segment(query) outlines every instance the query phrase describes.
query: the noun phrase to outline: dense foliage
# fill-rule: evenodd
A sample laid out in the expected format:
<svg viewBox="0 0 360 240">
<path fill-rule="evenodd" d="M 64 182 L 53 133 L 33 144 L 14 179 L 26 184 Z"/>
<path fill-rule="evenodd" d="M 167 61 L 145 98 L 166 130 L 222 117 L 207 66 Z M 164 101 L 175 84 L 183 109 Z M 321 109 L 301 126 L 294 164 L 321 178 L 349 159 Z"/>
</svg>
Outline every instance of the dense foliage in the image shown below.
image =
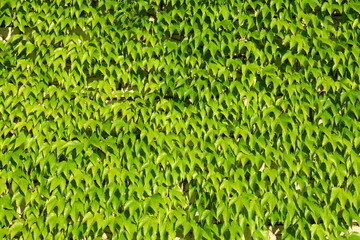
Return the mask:
<svg viewBox="0 0 360 240">
<path fill-rule="evenodd" d="M 32 1 L 0 0 L 0 175 L 0 238 L 41 239 L 148 239 L 201 238 L 210 239 L 239 239 L 246 233 L 254 238 L 265 238 L 270 227 L 280 226 L 282 237 L 288 239 L 338 239 L 347 236 L 354 219 L 360 222 L 360 123 L 360 57 L 360 4 L 358 0 L 340 1 L 300 0 L 234 1 L 161 0 L 151 1 L 76 0 Z"/>
</svg>

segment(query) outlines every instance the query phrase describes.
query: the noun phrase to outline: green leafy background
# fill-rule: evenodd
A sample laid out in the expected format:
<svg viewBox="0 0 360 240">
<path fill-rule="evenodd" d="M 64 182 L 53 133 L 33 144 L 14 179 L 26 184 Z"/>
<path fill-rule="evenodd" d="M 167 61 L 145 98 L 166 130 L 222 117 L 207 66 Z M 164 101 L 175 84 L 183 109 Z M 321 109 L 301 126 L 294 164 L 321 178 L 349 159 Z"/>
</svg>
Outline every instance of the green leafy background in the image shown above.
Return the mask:
<svg viewBox="0 0 360 240">
<path fill-rule="evenodd" d="M 0 0 L 0 238 L 46 239 L 239 239 L 245 235 L 258 239 L 266 238 L 270 227 L 281 227 L 280 235 L 286 239 L 339 239 L 348 237 L 348 229 L 355 221 L 360 222 L 360 136 L 359 132 L 360 98 L 360 43 L 360 1 L 310 0 L 226 1 L 166 0 L 147 1 L 79 0 L 30 1 Z"/>
</svg>

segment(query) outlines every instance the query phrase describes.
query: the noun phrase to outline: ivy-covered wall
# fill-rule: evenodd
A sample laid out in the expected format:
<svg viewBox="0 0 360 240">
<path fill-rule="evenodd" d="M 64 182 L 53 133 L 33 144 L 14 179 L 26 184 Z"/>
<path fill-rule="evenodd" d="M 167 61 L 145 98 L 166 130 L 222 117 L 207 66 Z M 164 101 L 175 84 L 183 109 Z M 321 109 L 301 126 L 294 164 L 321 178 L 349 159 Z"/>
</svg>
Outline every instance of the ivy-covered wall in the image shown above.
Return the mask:
<svg viewBox="0 0 360 240">
<path fill-rule="evenodd" d="M 238 0 L 214 1 L 190 0 L 122 1 L 104 0 L 91 1 L 79 0 L 30 1 L 0 0 L 0 239 L 240 239 L 244 236 L 265 240 L 269 229 L 280 229 L 279 235 L 286 239 L 340 239 L 349 237 L 348 228 L 360 220 L 360 42 L 360 2 L 356 0 L 269 0 L 258 1 Z"/>
</svg>

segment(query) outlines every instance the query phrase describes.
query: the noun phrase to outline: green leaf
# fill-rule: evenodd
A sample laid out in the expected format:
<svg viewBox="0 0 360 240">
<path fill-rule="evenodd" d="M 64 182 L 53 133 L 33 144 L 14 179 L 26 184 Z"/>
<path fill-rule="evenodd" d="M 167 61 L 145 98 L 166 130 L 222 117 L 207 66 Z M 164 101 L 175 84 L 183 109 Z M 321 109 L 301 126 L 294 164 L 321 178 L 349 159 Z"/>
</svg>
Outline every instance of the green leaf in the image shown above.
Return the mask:
<svg viewBox="0 0 360 240">
<path fill-rule="evenodd" d="M 17 236 L 18 233 L 22 232 L 23 228 L 23 222 L 17 221 L 10 227 L 9 231 L 11 239 L 12 237 L 13 239 L 16 235 Z"/>
<path fill-rule="evenodd" d="M 25 134 L 22 132 L 16 137 L 15 145 L 14 148 L 18 148 L 19 147 L 26 142 L 26 138 L 27 139 Z"/>
</svg>

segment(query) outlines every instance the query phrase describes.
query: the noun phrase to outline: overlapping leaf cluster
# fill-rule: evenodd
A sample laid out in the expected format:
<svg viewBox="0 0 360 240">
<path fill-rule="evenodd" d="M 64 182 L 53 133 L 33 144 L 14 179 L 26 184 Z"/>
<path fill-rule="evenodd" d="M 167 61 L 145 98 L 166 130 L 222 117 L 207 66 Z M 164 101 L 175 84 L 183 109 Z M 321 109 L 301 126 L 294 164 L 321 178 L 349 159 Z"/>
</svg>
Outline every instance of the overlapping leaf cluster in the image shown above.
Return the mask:
<svg viewBox="0 0 360 240">
<path fill-rule="evenodd" d="M 30 1 L 0 0 L 0 7 L 0 213 L 0 238 L 42 239 L 102 239 L 172 239 L 176 237 L 200 239 L 239 239 L 246 233 L 254 238 L 265 238 L 269 227 L 281 226 L 281 237 L 300 239 L 339 239 L 360 216 L 360 136 L 359 132 L 360 98 L 360 44 L 359 1 L 311 0 L 223 1 L 167 0 L 145 1 L 82 0 Z"/>
</svg>

